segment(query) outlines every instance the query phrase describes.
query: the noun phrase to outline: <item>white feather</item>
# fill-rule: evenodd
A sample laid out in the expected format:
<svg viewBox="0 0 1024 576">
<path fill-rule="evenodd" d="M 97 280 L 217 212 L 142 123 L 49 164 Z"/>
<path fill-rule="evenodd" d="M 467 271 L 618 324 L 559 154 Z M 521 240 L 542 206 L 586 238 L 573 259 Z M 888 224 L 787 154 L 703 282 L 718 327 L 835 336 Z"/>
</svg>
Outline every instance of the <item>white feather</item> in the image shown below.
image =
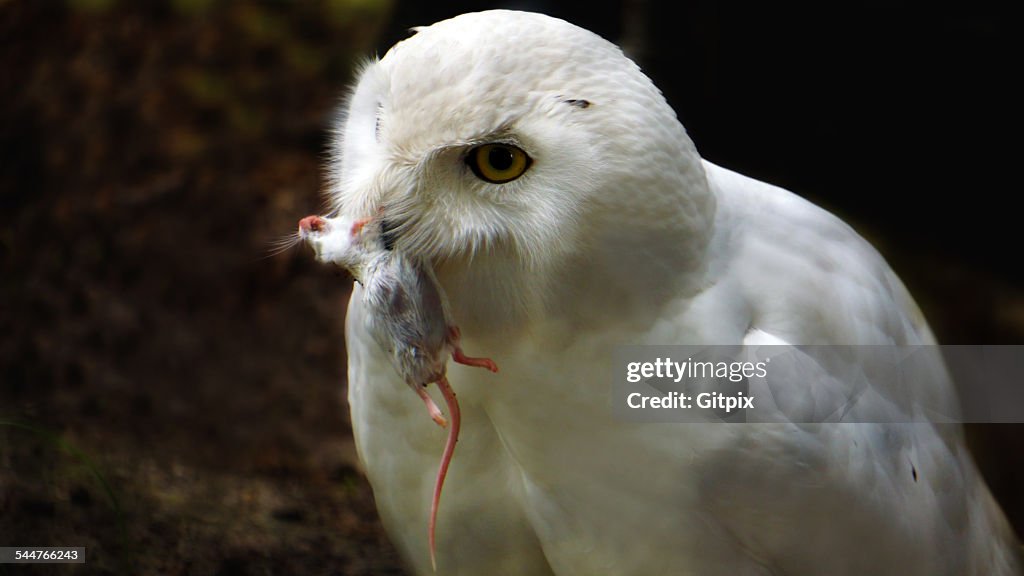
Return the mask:
<svg viewBox="0 0 1024 576">
<path fill-rule="evenodd" d="M 398 247 L 433 258 L 468 350 L 494 358 L 502 369 L 498 377 L 451 365 L 449 376 L 463 403 L 463 433 L 448 479 L 438 524 L 438 574 L 956 575 L 1016 573 L 1016 541 L 967 454 L 959 428 L 932 424 L 735 425 L 631 424 L 614 418 L 608 405 L 611 351 L 619 344 L 713 343 L 921 344 L 934 342 L 911 297 L 877 252 L 840 220 L 794 195 L 703 161 L 657 89 L 618 48 L 583 29 L 537 14 L 491 10 L 423 27 L 361 73 L 335 153 L 332 192 L 341 211 L 358 216 L 382 207 L 397 227 Z M 433 477 L 444 439 L 364 329 L 358 286 L 348 315 L 349 396 L 356 439 L 382 518 L 398 549 L 418 574 L 431 574 L 425 529 Z M 494 140 L 520 145 L 535 161 L 522 177 L 506 184 L 486 184 L 463 164 L 469 147 Z M 955 411 L 955 396 L 939 364 L 934 381 L 920 382 L 893 401 L 892 391 L 878 390 L 860 410 L 904 409 L 913 402 Z"/>
</svg>

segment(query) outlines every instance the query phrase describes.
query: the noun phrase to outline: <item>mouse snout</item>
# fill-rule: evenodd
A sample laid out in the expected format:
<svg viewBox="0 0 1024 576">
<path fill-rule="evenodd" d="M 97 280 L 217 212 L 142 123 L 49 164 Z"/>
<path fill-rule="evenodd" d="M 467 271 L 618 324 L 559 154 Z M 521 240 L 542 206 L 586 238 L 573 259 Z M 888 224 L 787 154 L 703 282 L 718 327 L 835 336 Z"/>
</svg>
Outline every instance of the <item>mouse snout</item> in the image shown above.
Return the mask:
<svg viewBox="0 0 1024 576">
<path fill-rule="evenodd" d="M 303 218 L 299 221 L 299 231 L 303 233 L 320 232 L 326 228 L 326 222 L 323 218 L 314 215 Z"/>
</svg>

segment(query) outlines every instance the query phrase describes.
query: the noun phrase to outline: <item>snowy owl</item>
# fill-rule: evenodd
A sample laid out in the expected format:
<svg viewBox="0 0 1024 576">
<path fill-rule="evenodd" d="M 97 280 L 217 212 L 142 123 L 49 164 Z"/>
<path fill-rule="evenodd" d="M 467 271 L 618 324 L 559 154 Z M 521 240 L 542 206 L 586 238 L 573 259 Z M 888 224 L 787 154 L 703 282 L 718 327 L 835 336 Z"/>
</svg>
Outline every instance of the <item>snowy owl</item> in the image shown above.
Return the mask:
<svg viewBox="0 0 1024 576">
<path fill-rule="evenodd" d="M 339 215 L 382 214 L 388 245 L 431 262 L 468 347 L 492 357 L 503 369 L 496 375 L 453 364 L 448 373 L 462 403 L 462 438 L 451 466 L 438 522 L 437 573 L 449 575 L 891 575 L 1015 574 L 1020 571 L 1018 542 L 968 456 L 958 427 L 929 424 L 747 425 L 715 424 L 636 424 L 613 417 L 608 405 L 608 355 L 619 344 L 709 343 L 928 344 L 934 339 L 908 292 L 878 253 L 838 218 L 786 191 L 704 161 L 656 86 L 614 45 L 564 21 L 538 14 L 499 10 L 463 15 L 423 28 L 362 69 L 339 123 L 330 168 L 330 194 Z M 356 442 L 386 530 L 416 574 L 432 574 L 425 527 L 444 431 L 430 422 L 366 329 L 366 314 L 357 284 L 347 312 L 349 399 Z M 953 390 L 942 380 L 904 392 L 940 403 L 955 403 Z"/>
</svg>

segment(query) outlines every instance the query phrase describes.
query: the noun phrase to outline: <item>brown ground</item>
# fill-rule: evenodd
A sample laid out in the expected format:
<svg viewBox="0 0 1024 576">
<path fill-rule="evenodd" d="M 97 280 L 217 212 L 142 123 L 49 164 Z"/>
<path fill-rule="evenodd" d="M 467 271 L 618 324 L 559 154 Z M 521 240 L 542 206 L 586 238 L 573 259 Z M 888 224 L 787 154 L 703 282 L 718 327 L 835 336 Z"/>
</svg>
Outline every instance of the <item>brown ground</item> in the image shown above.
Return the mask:
<svg viewBox="0 0 1024 576">
<path fill-rule="evenodd" d="M 356 59 L 368 51 L 388 8 L 372 1 L 353 9 L 342 3 L 298 3 L 285 14 L 251 4 L 202 11 L 203 2 L 178 2 L 183 8 L 64 9 L 62 3 L 22 2 L 0 6 L 4 178 L 0 225 L 2 318 L 0 414 L 9 424 L 0 426 L 0 543 L 87 546 L 89 572 L 156 574 L 401 574 L 398 559 L 381 531 L 367 483 L 358 472 L 343 397 L 342 313 L 349 281 L 296 251 L 267 259 L 270 240 L 293 229 L 297 217 L 318 211 L 324 127 Z M 84 455 L 80 459 L 40 433 L 9 425 L 11 419 L 53 432 Z M 119 517 L 90 467 L 102 472 L 120 508 Z M 25 573 L 0 565 L 0 573 Z"/>
<path fill-rule="evenodd" d="M 368 485 L 358 471 L 343 396 L 342 313 L 349 280 L 295 251 L 267 259 L 268 242 L 292 229 L 298 217 L 318 211 L 324 128 L 356 58 L 369 50 L 389 11 L 385 3 L 324 1 L 258 5 L 179 0 L 161 8 L 124 1 L 113 10 L 110 0 L 79 0 L 70 2 L 0 1 L 0 153 L 0 441 L 0 545 L 72 545 L 89 547 L 89 563 L 75 573 L 162 574 L 402 574 L 399 561 L 379 526 Z M 1024 337 L 1024 301 L 1018 292 L 965 266 L 942 266 L 945 291 L 921 298 L 939 333 L 960 341 L 1020 342 Z M 1019 429 L 977 428 L 982 457 L 1007 509 L 1022 519 Z M 913 254 L 894 258 L 912 288 L 936 284 L 934 264 Z M 30 573 L 23 567 L 0 565 L 0 575 Z M 64 567 L 49 566 L 32 573 L 68 573 Z"/>
</svg>

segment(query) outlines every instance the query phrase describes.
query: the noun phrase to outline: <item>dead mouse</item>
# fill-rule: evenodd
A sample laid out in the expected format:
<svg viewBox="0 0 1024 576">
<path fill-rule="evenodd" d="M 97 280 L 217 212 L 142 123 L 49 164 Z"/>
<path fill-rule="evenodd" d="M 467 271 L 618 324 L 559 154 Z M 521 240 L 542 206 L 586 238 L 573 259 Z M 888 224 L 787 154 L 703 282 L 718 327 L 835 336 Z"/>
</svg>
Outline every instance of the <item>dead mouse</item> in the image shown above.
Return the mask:
<svg viewBox="0 0 1024 576">
<path fill-rule="evenodd" d="M 446 367 L 449 356 L 456 362 L 497 372 L 498 368 L 491 359 L 465 356 L 459 344 L 460 333 L 451 318 L 446 298 L 429 264 L 415 260 L 397 250 L 388 250 L 385 246 L 380 223 L 371 218 L 356 220 L 344 217 L 330 218 L 309 216 L 299 221 L 299 236 L 313 248 L 319 260 L 344 266 L 363 287 L 363 299 L 369 310 L 367 328 L 375 340 L 391 357 L 392 363 L 400 375 L 424 402 L 432 419 L 443 427 L 449 423 L 425 390 L 428 384 L 436 382 L 446 402 L 450 420 L 448 435 L 435 483 L 428 532 L 431 560 L 435 564 L 435 527 L 441 492 L 459 434 L 461 418 L 456 396 L 446 378 Z"/>
</svg>

